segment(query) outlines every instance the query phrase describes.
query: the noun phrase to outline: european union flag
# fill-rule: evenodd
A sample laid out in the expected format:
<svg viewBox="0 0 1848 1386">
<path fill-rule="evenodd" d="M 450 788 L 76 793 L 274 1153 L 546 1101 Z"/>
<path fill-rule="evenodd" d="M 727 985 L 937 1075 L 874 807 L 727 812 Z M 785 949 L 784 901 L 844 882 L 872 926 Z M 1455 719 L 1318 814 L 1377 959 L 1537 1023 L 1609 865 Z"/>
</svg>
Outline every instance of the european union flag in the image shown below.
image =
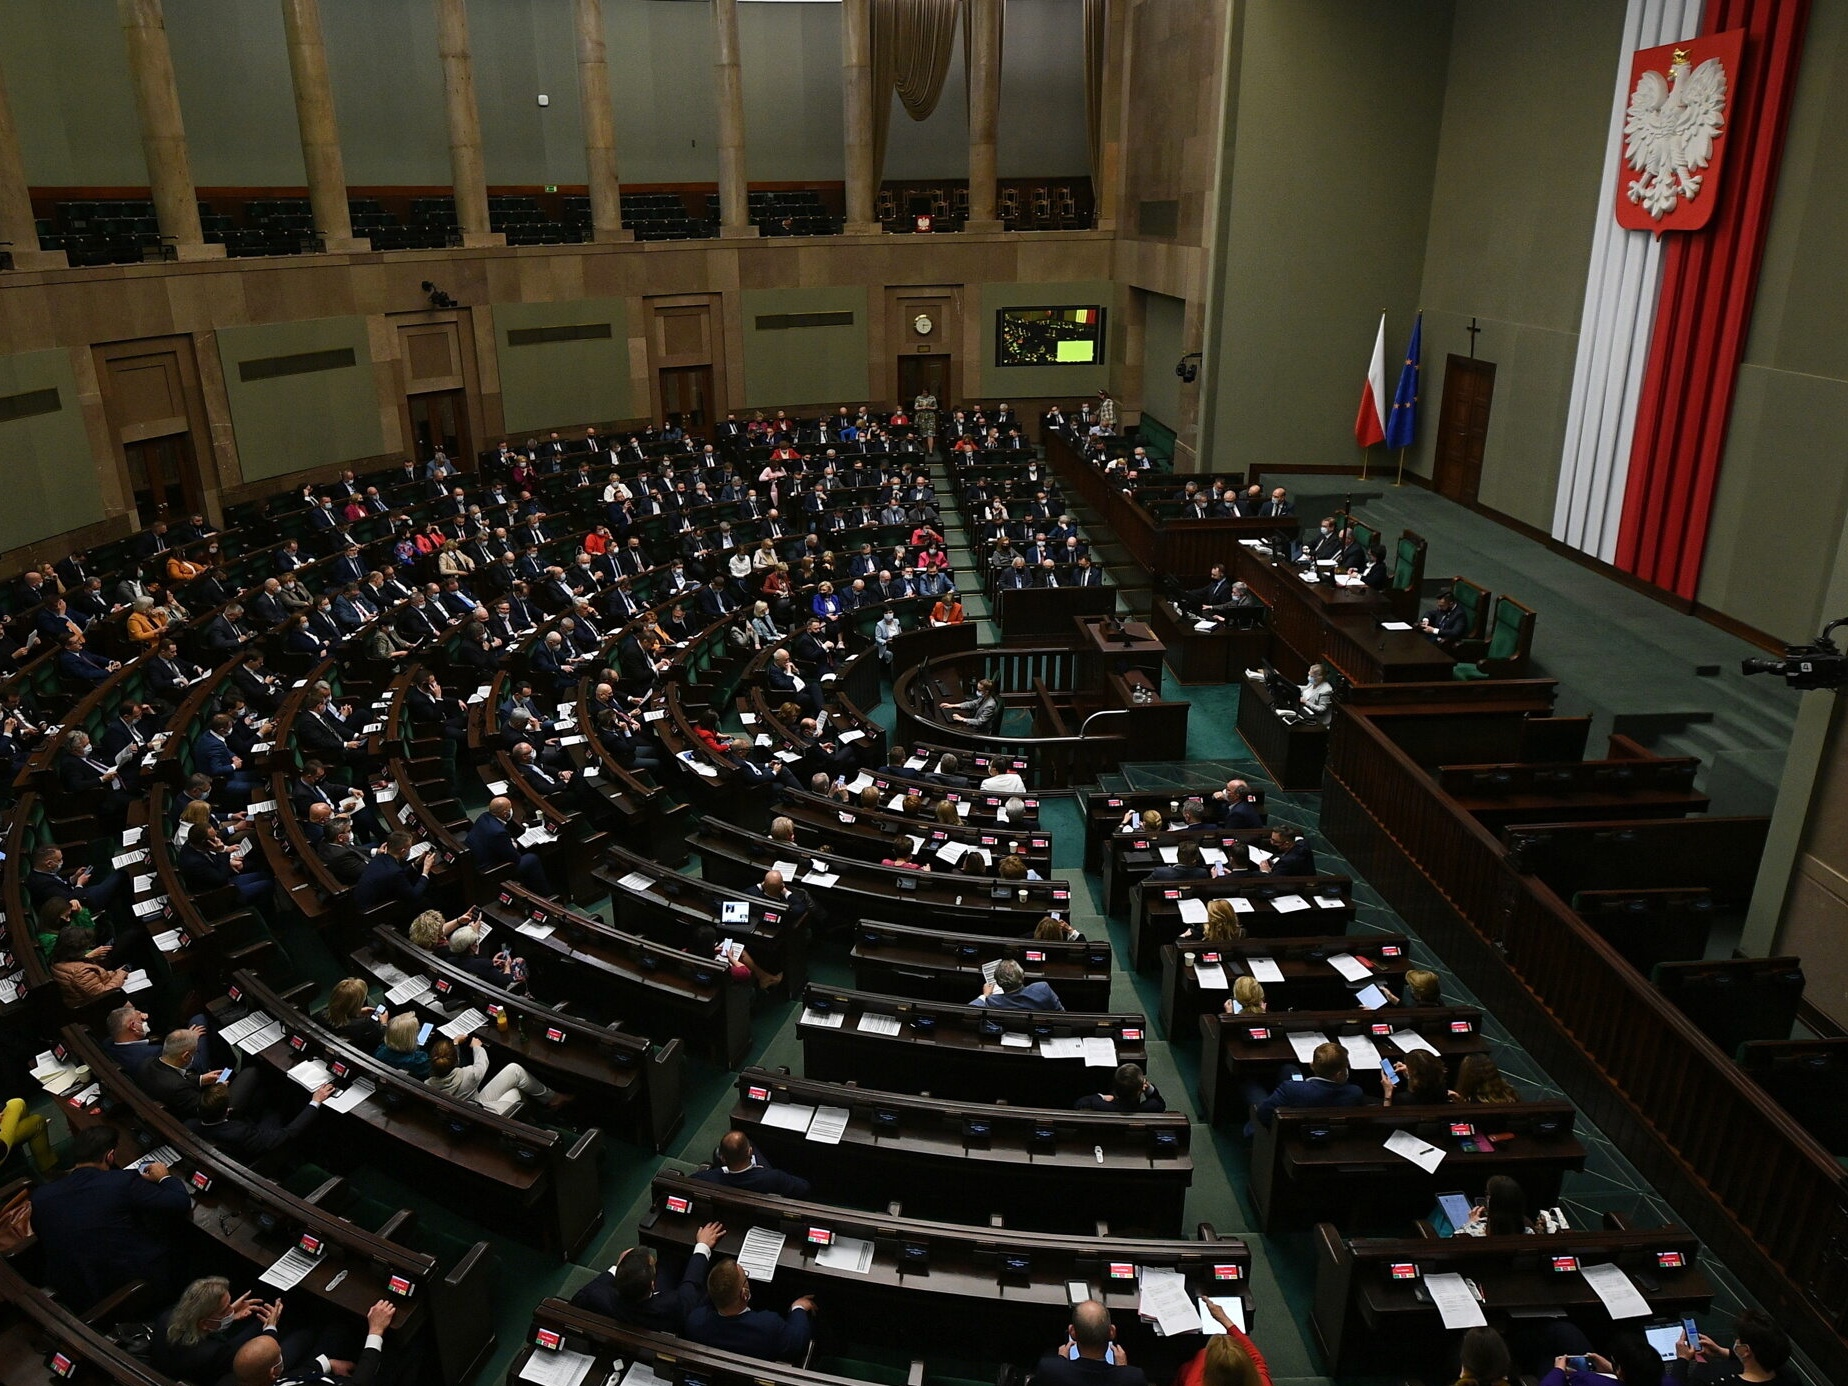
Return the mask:
<svg viewBox="0 0 1848 1386">
<path fill-rule="evenodd" d="M 1421 310 L 1415 321 L 1385 429 L 1385 443 L 1390 449 L 1410 446 L 1415 439 L 1419 392 L 1422 316 Z"/>
</svg>

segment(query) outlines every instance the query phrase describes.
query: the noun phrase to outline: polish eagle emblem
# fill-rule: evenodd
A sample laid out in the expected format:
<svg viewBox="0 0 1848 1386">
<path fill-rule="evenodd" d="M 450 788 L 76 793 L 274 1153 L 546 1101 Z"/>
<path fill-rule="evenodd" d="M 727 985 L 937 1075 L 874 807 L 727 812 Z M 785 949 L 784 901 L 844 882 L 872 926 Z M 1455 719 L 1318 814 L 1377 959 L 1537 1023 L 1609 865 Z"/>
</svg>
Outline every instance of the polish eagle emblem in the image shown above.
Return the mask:
<svg viewBox="0 0 1848 1386">
<path fill-rule="evenodd" d="M 1717 56 L 1692 65 L 1686 48 L 1676 47 L 1667 74 L 1652 68 L 1643 71 L 1633 87 L 1624 123 L 1624 161 L 1636 176 L 1627 180 L 1625 197 L 1657 222 L 1674 212 L 1679 202 L 1696 200 L 1703 186 L 1703 173 L 1713 159 L 1716 142 L 1726 126 L 1728 79 L 1725 63 Z"/>
</svg>

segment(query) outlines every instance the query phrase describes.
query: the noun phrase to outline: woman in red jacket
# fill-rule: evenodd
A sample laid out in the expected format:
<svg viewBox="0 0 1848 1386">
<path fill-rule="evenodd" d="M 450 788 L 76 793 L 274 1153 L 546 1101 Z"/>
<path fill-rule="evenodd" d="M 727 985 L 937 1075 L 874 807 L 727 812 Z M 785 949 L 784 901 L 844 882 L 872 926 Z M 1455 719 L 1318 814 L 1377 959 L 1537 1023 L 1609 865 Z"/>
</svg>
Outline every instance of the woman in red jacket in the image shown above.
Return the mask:
<svg viewBox="0 0 1848 1386">
<path fill-rule="evenodd" d="M 1254 1343 L 1232 1320 L 1220 1306 L 1209 1298 L 1203 1301 L 1224 1331 L 1224 1335 L 1211 1337 L 1207 1345 L 1177 1371 L 1173 1379 L 1173 1386 L 1271 1386 L 1271 1377 L 1264 1359 Z"/>
</svg>

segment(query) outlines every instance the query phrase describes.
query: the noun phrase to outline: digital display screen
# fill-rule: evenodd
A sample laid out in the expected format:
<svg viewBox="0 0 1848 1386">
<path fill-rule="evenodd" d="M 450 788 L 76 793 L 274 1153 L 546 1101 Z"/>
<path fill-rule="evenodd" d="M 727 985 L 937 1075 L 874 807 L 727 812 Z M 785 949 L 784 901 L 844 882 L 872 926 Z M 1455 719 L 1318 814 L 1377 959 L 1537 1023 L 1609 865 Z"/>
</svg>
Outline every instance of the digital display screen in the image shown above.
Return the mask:
<svg viewBox="0 0 1848 1386">
<path fill-rule="evenodd" d="M 812 1227 L 807 1230 L 806 1239 L 809 1244 L 819 1246 L 827 1246 L 832 1244 L 834 1237 L 832 1231 L 824 1228 Z"/>
<path fill-rule="evenodd" d="M 1466 1020 L 1451 1021 L 1450 1028 L 1451 1033 L 1456 1034 L 1467 1034 L 1471 1033 L 1471 1023 Z"/>
<path fill-rule="evenodd" d="M 191 1175 L 189 1181 L 196 1192 L 202 1193 L 207 1191 L 211 1185 L 211 1178 L 204 1171 L 194 1171 Z"/>
<path fill-rule="evenodd" d="M 1253 1028 L 1248 1030 L 1248 1037 L 1253 1041 L 1267 1041 L 1270 1037 L 1270 1031 L 1266 1028 Z"/>
<path fill-rule="evenodd" d="M 677 1195 L 668 1195 L 665 1201 L 667 1211 L 674 1214 L 686 1214 L 690 1212 L 692 1207 L 690 1199 Z"/>
<path fill-rule="evenodd" d="M 546 1037 L 549 1041 L 562 1044 L 566 1040 L 566 1035 L 565 1031 L 557 1027 L 548 1027 L 546 1031 Z"/>
<path fill-rule="evenodd" d="M 1235 1264 L 1215 1264 L 1213 1268 L 1214 1280 L 1229 1281 L 1242 1279 L 1242 1268 Z"/>
<path fill-rule="evenodd" d="M 1660 1269 L 1677 1269 L 1684 1268 L 1686 1264 L 1686 1258 L 1684 1253 L 1677 1251 L 1667 1251 L 1657 1253 L 1657 1262 Z"/>
<path fill-rule="evenodd" d="M 388 1277 L 387 1285 L 388 1291 L 401 1297 L 410 1297 L 414 1291 L 415 1286 L 413 1281 L 401 1275 L 394 1274 Z"/>
<path fill-rule="evenodd" d="M 746 1094 L 747 1100 L 757 1102 L 768 1102 L 770 1095 L 769 1088 L 753 1085 L 747 1087 Z"/>
<path fill-rule="evenodd" d="M 308 1255 L 315 1256 L 320 1255 L 323 1248 L 322 1240 L 310 1234 L 303 1233 L 298 1243 L 299 1249 Z"/>
<path fill-rule="evenodd" d="M 1028 962 L 1037 963 L 1043 963 L 1046 958 L 1045 951 L 1029 949 L 1025 951 L 1025 958 Z"/>
<path fill-rule="evenodd" d="M 1397 945 L 1382 945 L 1380 948 L 1380 953 L 1382 957 L 1397 957 L 1401 955 L 1402 949 Z"/>
<path fill-rule="evenodd" d="M 1129 1042 L 1140 1041 L 1143 1037 L 1142 1029 L 1134 1027 L 1125 1027 L 1121 1032 L 1122 1041 Z"/>
<path fill-rule="evenodd" d="M 304 1036 L 291 1034 L 289 1037 L 288 1042 L 290 1049 L 296 1052 L 301 1052 L 305 1050 L 307 1046 L 307 1041 Z"/>
<path fill-rule="evenodd" d="M 1390 1266 L 1389 1273 L 1392 1279 L 1401 1281 L 1416 1279 L 1418 1275 L 1418 1267 L 1413 1263 L 1395 1263 Z"/>
<path fill-rule="evenodd" d="M 1111 1279 L 1118 1280 L 1133 1280 L 1135 1276 L 1135 1267 L 1133 1263 L 1127 1262 L 1113 1262 L 1108 1264 L 1108 1274 Z"/>
<path fill-rule="evenodd" d="M 1369 1026 L 1372 1036 L 1388 1036 L 1391 1032 L 1391 1026 L 1388 1024 L 1373 1024 Z"/>
<path fill-rule="evenodd" d="M 1554 1256 L 1551 1260 L 1552 1269 L 1556 1272 L 1566 1273 L 1579 1271 L 1580 1265 L 1577 1257 L 1568 1255 Z"/>
<path fill-rule="evenodd" d="M 53 1352 L 48 1362 L 48 1368 L 53 1375 L 62 1378 L 68 1378 L 73 1375 L 76 1369 L 76 1360 L 61 1352 Z"/>
<path fill-rule="evenodd" d="M 560 1349 L 563 1341 L 562 1334 L 557 1331 L 543 1328 L 535 1329 L 534 1344 L 540 1348 L 553 1351 Z"/>
<path fill-rule="evenodd" d="M 1100 305 L 1083 306 L 1033 307 L 1002 308 L 997 315 L 997 363 L 1002 366 L 1081 364 L 1101 364 L 1104 360 L 1104 335 L 1105 311 Z"/>
<path fill-rule="evenodd" d="M 1470 1123 L 1451 1123 L 1450 1132 L 1452 1136 L 1464 1138 L 1473 1137 L 1474 1129 Z"/>
</svg>

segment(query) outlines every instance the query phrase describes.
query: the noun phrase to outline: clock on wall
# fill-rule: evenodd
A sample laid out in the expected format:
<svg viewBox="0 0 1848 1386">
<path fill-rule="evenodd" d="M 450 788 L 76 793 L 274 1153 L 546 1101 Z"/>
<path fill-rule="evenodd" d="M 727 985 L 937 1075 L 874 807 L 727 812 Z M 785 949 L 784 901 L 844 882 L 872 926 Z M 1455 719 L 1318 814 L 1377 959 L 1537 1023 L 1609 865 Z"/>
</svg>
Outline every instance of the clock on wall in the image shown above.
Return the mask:
<svg viewBox="0 0 1848 1386">
<path fill-rule="evenodd" d="M 916 332 L 920 335 L 929 335 L 934 329 L 934 322 L 926 313 L 919 313 L 914 319 L 913 325 Z"/>
</svg>

